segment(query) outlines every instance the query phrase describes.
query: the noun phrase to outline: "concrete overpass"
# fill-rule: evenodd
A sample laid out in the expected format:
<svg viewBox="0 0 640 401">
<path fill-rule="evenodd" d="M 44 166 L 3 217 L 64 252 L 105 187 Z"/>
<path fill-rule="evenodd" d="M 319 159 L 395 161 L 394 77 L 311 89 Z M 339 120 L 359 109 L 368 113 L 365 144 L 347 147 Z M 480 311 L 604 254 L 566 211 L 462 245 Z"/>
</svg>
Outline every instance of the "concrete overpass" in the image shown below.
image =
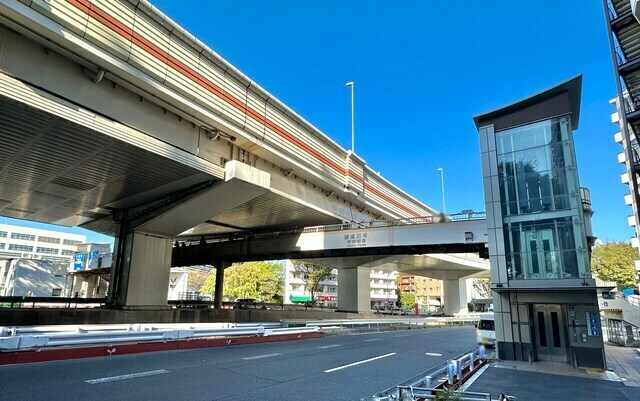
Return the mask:
<svg viewBox="0 0 640 401">
<path fill-rule="evenodd" d="M 345 150 L 147 2 L 135 0 L 0 0 L 0 132 L 4 149 L 0 157 L 0 215 L 35 221 L 82 227 L 117 237 L 109 298 L 110 306 L 121 308 L 144 308 L 165 304 L 173 240 L 182 234 L 188 238 L 254 233 L 317 225 L 433 216 L 436 212 L 384 179 L 356 155 Z M 214 260 L 221 273 L 228 262 L 217 256 Z"/>
<path fill-rule="evenodd" d="M 443 280 L 447 314 L 453 314 L 465 309 L 471 294 L 466 277 L 489 277 L 489 264 L 487 260 L 487 229 L 484 213 L 451 215 L 444 221 L 432 216 L 394 221 L 373 221 L 366 224 L 344 224 L 310 227 L 300 230 L 196 239 L 180 238 L 175 244 L 172 256 L 172 266 L 186 266 L 212 263 L 216 258 L 227 263 L 260 260 L 302 259 L 338 269 L 340 283 L 338 296 L 340 309 L 352 311 L 369 310 L 369 268 L 394 270 Z"/>
</svg>

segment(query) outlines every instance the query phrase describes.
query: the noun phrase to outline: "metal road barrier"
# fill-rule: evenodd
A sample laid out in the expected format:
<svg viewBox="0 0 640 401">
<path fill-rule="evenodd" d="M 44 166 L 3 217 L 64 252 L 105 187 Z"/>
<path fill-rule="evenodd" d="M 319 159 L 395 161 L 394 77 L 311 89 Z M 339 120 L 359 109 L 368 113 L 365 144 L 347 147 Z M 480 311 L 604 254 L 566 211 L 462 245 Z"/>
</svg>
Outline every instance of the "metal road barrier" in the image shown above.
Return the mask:
<svg viewBox="0 0 640 401">
<path fill-rule="evenodd" d="M 234 327 L 224 327 L 225 324 L 190 324 L 182 325 L 178 324 L 156 325 L 151 324 L 129 325 L 103 325 L 67 326 L 66 328 L 51 326 L 39 327 L 35 326 L 23 327 L 0 328 L 0 350 L 21 350 L 46 347 L 73 345 L 78 345 L 131 342 L 180 340 L 211 337 L 256 336 L 266 336 L 288 334 L 300 334 L 320 331 L 318 327 L 281 328 L 279 324 L 266 323 L 264 324 L 232 324 Z"/>
<path fill-rule="evenodd" d="M 281 324 L 277 322 L 264 322 L 262 323 L 168 323 L 126 324 L 104 324 L 82 325 L 49 325 L 27 326 L 0 326 L 0 337 L 24 335 L 39 335 L 60 334 L 64 333 L 69 334 L 75 334 L 97 332 L 120 331 L 142 331 L 165 330 L 215 329 L 243 328 L 258 327 L 260 326 L 266 329 L 281 328 Z"/>
<path fill-rule="evenodd" d="M 470 316 L 450 317 L 426 317 L 428 318 L 414 317 L 383 318 L 369 319 L 347 319 L 339 320 L 335 319 L 319 320 L 289 319 L 283 319 L 281 324 L 285 327 L 299 327 L 304 326 L 321 327 L 326 331 L 333 330 L 356 329 L 364 330 L 375 329 L 382 329 L 396 327 L 418 328 L 423 327 L 446 326 L 460 326 L 477 324 L 480 316 L 468 315 Z"/>
<path fill-rule="evenodd" d="M 80 298 L 58 297 L 38 297 L 16 296 L 0 296 L 0 307 L 36 307 L 36 304 L 46 307 L 64 307 L 68 308 L 75 307 L 90 307 L 103 306 L 106 302 L 106 298 Z"/>
<path fill-rule="evenodd" d="M 348 230 L 354 229 L 373 228 L 387 227 L 403 225 L 420 224 L 446 223 L 460 221 L 479 220 L 486 219 L 486 212 L 479 212 L 469 211 L 469 213 L 462 213 L 447 215 L 435 215 L 416 217 L 405 218 L 390 220 L 375 220 L 361 223 L 353 222 L 349 223 L 306 227 L 302 230 L 303 233 L 322 232 Z"/>
<path fill-rule="evenodd" d="M 82 298 L 60 297 L 37 297 L 15 296 L 0 296 L 0 308 L 4 307 L 11 308 L 94 308 L 103 307 L 106 303 L 106 298 Z M 223 308 L 230 309 L 283 310 L 307 311 L 311 310 L 327 312 L 334 312 L 335 308 L 319 306 L 306 306 L 298 304 L 270 303 L 257 302 L 249 304 L 239 304 L 235 302 L 222 302 Z M 209 309 L 214 307 L 215 303 L 211 301 L 189 299 L 187 300 L 169 300 L 167 304 L 175 308 L 198 308 Z"/>
<path fill-rule="evenodd" d="M 450 360 L 398 385 L 364 399 L 361 401 L 390 401 L 394 400 L 403 401 L 429 400 L 442 399 L 437 396 L 447 392 L 446 387 L 458 385 L 473 374 L 479 367 L 485 363 L 485 348 L 481 346 Z M 491 395 L 486 393 L 466 392 L 456 392 L 457 400 L 466 401 L 492 401 Z M 508 400 L 516 400 L 513 396 Z"/>
</svg>

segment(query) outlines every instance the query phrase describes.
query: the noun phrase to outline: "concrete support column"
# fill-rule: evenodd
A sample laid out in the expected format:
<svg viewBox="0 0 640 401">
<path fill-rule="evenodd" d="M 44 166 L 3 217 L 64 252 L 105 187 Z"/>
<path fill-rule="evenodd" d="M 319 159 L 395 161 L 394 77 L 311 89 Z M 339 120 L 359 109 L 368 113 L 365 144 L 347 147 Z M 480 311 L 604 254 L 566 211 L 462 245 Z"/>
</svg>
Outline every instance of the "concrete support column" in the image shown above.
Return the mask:
<svg viewBox="0 0 640 401">
<path fill-rule="evenodd" d="M 172 244 L 172 239 L 158 237 L 135 232 L 126 234 L 123 238 L 117 238 L 114 252 L 115 256 L 115 265 L 112 269 L 108 298 L 109 307 L 133 309 L 157 308 L 167 305 L 168 290 L 170 275 Z"/>
<path fill-rule="evenodd" d="M 462 279 L 455 279 L 443 280 L 444 304 L 444 311 L 445 315 L 452 316 L 455 314 L 466 314 L 468 311 L 468 304 L 471 300 L 472 288 L 472 279 L 460 278 Z"/>
<path fill-rule="evenodd" d="M 221 309 L 222 307 L 224 288 L 224 272 L 226 268 L 230 266 L 230 263 L 226 262 L 220 262 L 216 264 L 216 274 L 214 300 L 214 309 Z"/>
<path fill-rule="evenodd" d="M 342 268 L 338 269 L 338 310 L 345 312 L 363 312 L 371 310 L 370 291 L 370 269 L 363 267 L 353 267 L 349 268 Z"/>
</svg>

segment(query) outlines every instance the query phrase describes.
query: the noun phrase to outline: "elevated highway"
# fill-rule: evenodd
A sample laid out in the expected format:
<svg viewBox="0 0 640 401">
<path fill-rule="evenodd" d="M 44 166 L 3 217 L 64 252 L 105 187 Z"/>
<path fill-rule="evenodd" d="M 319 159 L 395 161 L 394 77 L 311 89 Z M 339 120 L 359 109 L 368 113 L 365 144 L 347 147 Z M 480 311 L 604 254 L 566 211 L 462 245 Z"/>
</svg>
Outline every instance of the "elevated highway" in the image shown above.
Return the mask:
<svg viewBox="0 0 640 401">
<path fill-rule="evenodd" d="M 174 239 L 242 235 L 312 226 L 434 216 L 436 211 L 406 193 L 371 169 L 364 160 L 336 143 L 146 1 L 134 0 L 0 0 L 0 133 L 3 151 L 0 155 L 0 215 L 34 221 L 82 227 L 116 237 L 115 262 L 109 288 L 109 305 L 120 308 L 145 308 L 165 304 Z M 222 258 L 236 251 L 232 247 L 207 261 L 216 264 L 222 285 L 224 267 L 241 257 Z M 185 247 L 178 257 L 195 259 L 200 253 L 190 257 Z"/>
</svg>

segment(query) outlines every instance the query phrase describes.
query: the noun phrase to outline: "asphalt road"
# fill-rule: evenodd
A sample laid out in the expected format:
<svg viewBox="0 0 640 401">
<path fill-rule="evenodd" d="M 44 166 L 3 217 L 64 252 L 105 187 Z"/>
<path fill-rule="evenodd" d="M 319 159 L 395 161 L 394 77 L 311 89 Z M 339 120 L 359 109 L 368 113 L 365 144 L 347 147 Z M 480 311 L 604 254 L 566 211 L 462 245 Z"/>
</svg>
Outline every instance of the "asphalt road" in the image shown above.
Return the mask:
<svg viewBox="0 0 640 401">
<path fill-rule="evenodd" d="M 0 400 L 163 400 L 180 401 L 217 400 L 240 401 L 250 400 L 309 401 L 359 400 L 392 386 L 473 347 L 475 343 L 475 329 L 471 327 L 441 328 L 339 336 L 286 342 L 161 352 L 8 366 L 0 366 Z"/>
</svg>

